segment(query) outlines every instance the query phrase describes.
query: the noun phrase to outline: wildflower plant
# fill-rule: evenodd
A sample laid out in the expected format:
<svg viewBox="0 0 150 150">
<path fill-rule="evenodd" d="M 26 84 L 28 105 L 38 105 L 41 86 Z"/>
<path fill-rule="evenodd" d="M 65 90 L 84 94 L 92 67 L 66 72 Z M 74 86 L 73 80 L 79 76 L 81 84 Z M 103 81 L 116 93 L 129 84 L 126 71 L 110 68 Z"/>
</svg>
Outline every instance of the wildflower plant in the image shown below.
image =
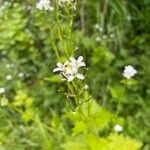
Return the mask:
<svg viewBox="0 0 150 150">
<path fill-rule="evenodd" d="M 69 0 L 57 0 L 52 2 L 54 8 L 53 15 L 54 13 L 53 20 L 54 24 L 56 24 L 56 32 L 58 39 L 59 46 L 56 44 L 54 32 L 50 29 L 51 40 L 51 44 L 55 52 L 56 57 L 57 61 L 56 62 L 56 66 L 53 70 L 53 73 L 58 73 L 60 77 L 63 82 L 67 87 L 67 88 L 64 92 L 68 101 L 69 107 L 69 112 L 65 114 L 65 118 L 70 119 L 74 127 L 72 129 L 72 133 L 74 137 L 70 136 L 62 146 L 65 150 L 74 149 L 76 150 L 81 144 L 83 148 L 92 150 L 90 138 L 92 138 L 96 143 L 97 139 L 99 144 L 93 145 L 93 148 L 97 150 L 100 148 L 102 143 L 97 138 L 95 134 L 102 130 L 110 125 L 110 123 L 114 124 L 114 129 L 116 132 L 113 136 L 122 132 L 123 132 L 123 127 L 119 123 L 118 118 L 117 118 L 106 110 L 102 108 L 96 103 L 94 98 L 90 95 L 89 91 L 89 87 L 86 82 L 85 71 L 87 66 L 84 61 L 87 59 L 82 56 L 76 56 L 75 52 L 76 44 L 73 39 L 73 34 L 74 18 L 76 14 L 75 9 L 77 2 Z M 133 149 L 127 141 L 126 143 L 129 149 L 136 150 L 142 145 L 137 142 L 132 141 L 135 146 Z M 77 142 L 76 140 L 80 138 L 80 134 L 84 135 L 85 142 L 89 137 L 89 141 L 84 143 Z M 123 75 L 126 76 L 127 74 L 132 77 L 135 74 L 135 70 L 132 69 L 133 72 L 125 71 Z M 113 142 L 105 144 L 103 142 L 104 148 L 102 149 L 106 150 L 109 149 L 108 145 L 113 147 Z M 44 3 L 39 2 L 38 7 L 41 11 L 43 8 L 47 10 L 49 9 L 43 5 Z M 94 27 L 100 32 L 104 32 L 98 24 Z M 68 28 L 66 32 L 63 27 L 63 25 L 64 21 Z M 105 142 L 105 137 L 98 137 L 103 139 Z M 94 132 L 90 131 L 92 129 L 96 131 Z M 48 6 L 51 4 L 49 0 Z M 122 135 L 125 141 L 126 141 L 125 137 Z M 113 134 L 113 127 L 112 129 L 111 129 Z M 70 139 L 74 139 L 74 142 Z M 39 8 L 39 3 L 41 4 Z M 113 119 L 115 120 L 113 123 Z M 119 135 L 117 138 L 119 139 Z M 112 137 L 111 136 L 106 138 Z"/>
</svg>

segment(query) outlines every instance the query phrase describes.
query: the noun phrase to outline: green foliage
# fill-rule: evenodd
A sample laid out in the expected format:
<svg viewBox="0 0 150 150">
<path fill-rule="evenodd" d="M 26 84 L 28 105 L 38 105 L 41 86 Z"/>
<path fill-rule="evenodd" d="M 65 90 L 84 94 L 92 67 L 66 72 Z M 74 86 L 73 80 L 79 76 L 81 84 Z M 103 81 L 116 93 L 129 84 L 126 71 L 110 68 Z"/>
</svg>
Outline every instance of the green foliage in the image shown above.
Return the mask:
<svg viewBox="0 0 150 150">
<path fill-rule="evenodd" d="M 0 94 L 0 149 L 5 150 L 64 150 L 100 150 L 150 150 L 150 121 L 149 117 L 150 113 L 150 66 L 150 52 L 149 37 L 150 27 L 149 28 L 150 20 L 149 14 L 150 10 L 150 4 L 149 0 L 126 1 L 116 0 L 84 0 L 79 2 L 73 19 L 74 23 L 72 28 L 68 19 L 72 18 L 68 14 L 62 15 L 66 11 L 62 9 L 59 16 L 62 32 L 58 28 L 58 22 L 53 21 L 55 17 L 52 12 L 44 11 L 39 11 L 36 7 L 36 2 L 32 0 L 20 1 L 22 0 L 0 0 L 0 42 L 0 88 L 5 87 L 5 92 Z M 55 55 L 55 46 L 57 47 L 61 56 L 59 61 L 65 62 L 68 49 L 70 55 L 83 55 L 89 69 L 85 72 L 89 87 L 87 91 L 87 95 L 81 95 L 79 107 L 70 112 L 68 100 L 74 103 L 73 93 L 67 93 L 70 89 L 61 81 L 60 77 L 52 72 L 57 61 Z M 123 79 L 122 74 L 124 66 L 129 64 L 134 65 L 138 72 L 134 79 L 129 80 Z M 115 133 L 114 128 L 115 123 L 123 126 L 123 133 Z M 74 94 L 79 94 L 82 90 L 81 83 L 77 82 L 78 91 Z M 95 28 L 95 24 L 99 24 L 101 30 Z M 69 31 L 73 31 L 71 35 Z"/>
<path fill-rule="evenodd" d="M 109 124 L 112 124 L 113 120 L 119 120 L 119 117 L 118 119 L 112 114 L 103 109 L 97 104 L 96 104 L 93 99 L 91 102 L 87 104 L 86 103 L 83 105 L 89 105 L 90 109 L 86 106 L 81 109 L 78 113 L 68 113 L 67 116 L 68 117 L 74 122 L 74 126 L 72 132 L 72 133 L 67 139 L 67 143 L 63 144 L 63 148 L 66 150 L 73 149 L 73 150 L 77 149 L 92 150 L 100 150 L 98 149 L 105 150 L 111 149 L 114 150 L 137 150 L 141 147 L 141 143 L 135 140 L 133 140 L 121 134 L 117 134 L 112 132 L 106 133 L 106 127 L 107 129 L 109 128 Z M 87 112 L 88 110 L 89 114 L 86 118 L 86 116 Z M 99 133 L 103 131 L 105 134 L 101 134 Z"/>
</svg>

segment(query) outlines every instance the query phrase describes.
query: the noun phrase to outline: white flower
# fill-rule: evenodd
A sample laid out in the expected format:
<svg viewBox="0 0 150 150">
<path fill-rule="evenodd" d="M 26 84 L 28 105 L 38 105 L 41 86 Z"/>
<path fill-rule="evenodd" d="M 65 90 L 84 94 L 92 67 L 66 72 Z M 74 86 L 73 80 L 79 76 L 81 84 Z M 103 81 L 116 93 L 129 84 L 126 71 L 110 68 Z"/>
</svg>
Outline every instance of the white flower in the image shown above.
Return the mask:
<svg viewBox="0 0 150 150">
<path fill-rule="evenodd" d="M 114 126 L 114 130 L 117 132 L 122 132 L 123 131 L 123 127 L 121 125 L 117 124 Z"/>
<path fill-rule="evenodd" d="M 65 4 L 67 4 L 71 5 L 74 10 L 76 10 L 76 2 L 73 0 L 58 0 L 59 4 L 61 7 Z"/>
<path fill-rule="evenodd" d="M 99 29 L 100 25 L 97 23 L 96 25 L 95 23 L 95 28 L 98 29 Z"/>
<path fill-rule="evenodd" d="M 95 28 L 101 32 L 103 32 L 103 27 L 98 24 L 95 24 Z"/>
<path fill-rule="evenodd" d="M 129 65 L 127 66 L 125 66 L 124 70 L 122 75 L 126 78 L 128 79 L 132 78 L 136 73 L 137 75 L 137 70 L 135 70 L 135 68 L 133 66 Z"/>
<path fill-rule="evenodd" d="M 100 42 L 102 40 L 101 37 L 97 36 L 96 39 L 97 42 Z"/>
<path fill-rule="evenodd" d="M 12 68 L 14 68 L 14 64 L 6 64 L 5 66 L 7 69 Z"/>
<path fill-rule="evenodd" d="M 72 4 L 71 3 L 75 0 L 59 0 L 59 5 L 62 5 L 64 3 Z"/>
<path fill-rule="evenodd" d="M 22 78 L 24 75 L 23 71 L 22 73 L 21 71 L 18 75 L 18 77 Z"/>
<path fill-rule="evenodd" d="M 0 94 L 6 93 L 5 92 L 5 88 L 1 87 L 3 88 L 0 88 Z"/>
<path fill-rule="evenodd" d="M 101 32 L 103 32 L 103 27 L 101 25 L 99 28 L 100 33 Z"/>
<path fill-rule="evenodd" d="M 86 91 L 89 87 L 87 84 L 85 84 L 84 88 Z"/>
<path fill-rule="evenodd" d="M 85 66 L 85 63 L 83 61 L 83 57 L 81 56 L 79 56 L 77 60 L 75 58 L 71 57 L 70 58 L 71 61 L 73 66 L 76 67 L 77 67 L 77 70 L 80 66 L 81 67 Z"/>
<path fill-rule="evenodd" d="M 103 35 L 102 39 L 103 37 L 103 39 L 107 39 L 107 35 Z"/>
<path fill-rule="evenodd" d="M 11 80 L 12 78 L 12 76 L 10 75 L 8 75 L 4 78 L 7 80 Z"/>
<path fill-rule="evenodd" d="M 65 68 L 69 63 L 69 61 L 67 61 L 63 64 L 60 62 L 59 62 L 56 64 L 57 66 L 58 67 L 54 69 L 53 72 L 58 72 L 62 71 L 62 73 L 65 69 Z"/>
<path fill-rule="evenodd" d="M 78 73 L 78 69 L 81 67 L 84 67 L 85 65 L 86 64 L 82 61 L 83 59 L 82 55 L 81 57 L 80 55 L 77 60 L 75 58 L 71 57 L 70 58 L 70 62 L 71 60 L 70 64 L 66 67 L 66 74 L 70 74 L 69 75 L 67 78 L 69 82 L 73 80 L 75 77 L 80 79 L 83 80 L 84 78 L 84 76 L 82 74 Z"/>
<path fill-rule="evenodd" d="M 84 78 L 84 76 L 82 74 L 78 73 L 79 68 L 85 66 L 85 63 L 83 61 L 83 57 L 81 56 L 79 56 L 77 60 L 75 58 L 71 57 L 70 56 L 69 61 L 67 61 L 63 64 L 60 62 L 59 61 L 56 65 L 58 66 L 52 71 L 55 72 L 60 72 L 60 74 L 63 78 L 63 80 L 68 80 L 68 82 L 70 82 L 74 79 L 77 78 L 83 80 Z"/>
<path fill-rule="evenodd" d="M 50 0 L 40 0 L 36 5 L 36 7 L 40 10 L 45 10 L 48 11 L 46 10 L 52 11 L 54 9 L 51 5 L 51 4 Z"/>
</svg>

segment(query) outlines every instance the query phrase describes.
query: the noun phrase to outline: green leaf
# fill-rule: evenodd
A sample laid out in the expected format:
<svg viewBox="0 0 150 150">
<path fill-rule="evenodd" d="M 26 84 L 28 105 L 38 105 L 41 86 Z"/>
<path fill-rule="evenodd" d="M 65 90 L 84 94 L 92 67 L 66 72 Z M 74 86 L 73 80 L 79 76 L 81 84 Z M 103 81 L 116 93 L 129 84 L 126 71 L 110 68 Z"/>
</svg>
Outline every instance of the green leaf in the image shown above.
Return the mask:
<svg viewBox="0 0 150 150">
<path fill-rule="evenodd" d="M 59 75 L 54 75 L 50 77 L 44 78 L 44 80 L 50 82 L 55 83 L 59 82 L 58 83 L 62 82 L 62 81 Z"/>
<path fill-rule="evenodd" d="M 76 134 L 78 134 L 85 131 L 87 129 L 87 125 L 82 121 L 79 121 L 75 122 L 75 125 L 73 129 L 72 128 L 73 131 L 74 136 Z"/>
</svg>

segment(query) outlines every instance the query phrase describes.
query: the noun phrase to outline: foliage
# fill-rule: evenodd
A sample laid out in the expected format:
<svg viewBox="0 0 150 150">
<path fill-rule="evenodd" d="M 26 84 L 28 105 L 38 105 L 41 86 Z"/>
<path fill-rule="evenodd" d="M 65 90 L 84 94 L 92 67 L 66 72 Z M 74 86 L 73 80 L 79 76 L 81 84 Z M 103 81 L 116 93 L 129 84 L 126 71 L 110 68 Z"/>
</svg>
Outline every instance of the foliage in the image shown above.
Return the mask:
<svg viewBox="0 0 150 150">
<path fill-rule="evenodd" d="M 68 150 L 74 150 L 78 149 L 89 150 L 136 150 L 140 149 L 145 150 L 150 150 L 150 121 L 149 116 L 150 112 L 149 108 L 150 104 L 150 77 L 149 60 L 150 56 L 149 47 L 149 43 L 150 39 L 149 34 L 150 29 L 149 27 L 150 21 L 149 17 L 150 3 L 148 0 L 127 1 L 115 0 L 84 0 L 78 3 L 74 16 L 70 16 L 70 11 L 60 10 L 59 22 L 55 22 L 56 14 L 48 11 L 39 11 L 36 7 L 36 2 L 32 0 L 20 1 L 22 0 L 2 0 L 0 3 L 0 60 L 0 88 L 5 87 L 5 92 L 0 94 L 0 149 L 5 150 L 23 150 L 27 149 L 36 150 L 59 150 L 63 149 Z M 75 80 L 76 87 L 72 84 L 67 85 L 59 79 L 61 78 L 52 72 L 57 61 L 64 62 L 70 55 L 77 56 L 83 55 L 88 68 L 84 71 L 89 90 L 84 90 L 85 81 L 81 81 Z M 122 74 L 123 67 L 129 64 L 135 66 L 138 72 L 135 78 L 130 80 L 123 79 Z M 123 133 L 116 133 L 114 130 L 115 123 L 123 126 Z M 60 54 L 59 59 L 56 59 L 56 48 Z M 74 93 L 79 96 L 73 97 Z M 57 24 L 61 24 L 61 29 Z M 96 29 L 96 24 L 100 27 Z M 67 102 L 73 102 L 73 105 Z M 70 111 L 70 104 L 72 109 Z"/>
</svg>

